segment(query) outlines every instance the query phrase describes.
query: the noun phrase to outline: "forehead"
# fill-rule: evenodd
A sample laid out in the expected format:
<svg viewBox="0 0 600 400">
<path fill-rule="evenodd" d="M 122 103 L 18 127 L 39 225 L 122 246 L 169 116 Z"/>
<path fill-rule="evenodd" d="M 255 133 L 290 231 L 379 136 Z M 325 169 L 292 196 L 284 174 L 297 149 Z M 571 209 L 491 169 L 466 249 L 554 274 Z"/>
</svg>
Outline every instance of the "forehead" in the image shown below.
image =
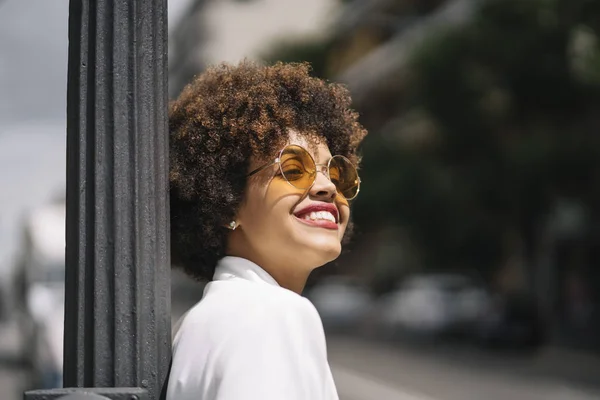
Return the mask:
<svg viewBox="0 0 600 400">
<path fill-rule="evenodd" d="M 298 145 L 303 147 L 309 151 L 317 163 L 323 162 L 328 160 L 332 156 L 329 148 L 326 143 L 324 139 L 317 136 L 310 135 L 305 135 L 298 132 L 290 129 L 289 134 L 289 140 L 287 144 Z"/>
</svg>

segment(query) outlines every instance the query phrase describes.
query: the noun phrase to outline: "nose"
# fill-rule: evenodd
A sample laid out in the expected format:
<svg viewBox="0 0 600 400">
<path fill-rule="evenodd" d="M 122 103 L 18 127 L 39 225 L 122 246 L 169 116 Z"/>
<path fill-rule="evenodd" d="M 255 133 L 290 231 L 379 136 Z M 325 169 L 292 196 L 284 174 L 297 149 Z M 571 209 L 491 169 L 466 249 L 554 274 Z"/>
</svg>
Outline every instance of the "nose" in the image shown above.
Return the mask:
<svg viewBox="0 0 600 400">
<path fill-rule="evenodd" d="M 337 193 L 337 189 L 333 183 L 328 177 L 326 168 L 319 168 L 316 176 L 315 181 L 309 192 L 310 196 L 316 198 L 324 200 L 330 200 L 334 199 Z"/>
</svg>

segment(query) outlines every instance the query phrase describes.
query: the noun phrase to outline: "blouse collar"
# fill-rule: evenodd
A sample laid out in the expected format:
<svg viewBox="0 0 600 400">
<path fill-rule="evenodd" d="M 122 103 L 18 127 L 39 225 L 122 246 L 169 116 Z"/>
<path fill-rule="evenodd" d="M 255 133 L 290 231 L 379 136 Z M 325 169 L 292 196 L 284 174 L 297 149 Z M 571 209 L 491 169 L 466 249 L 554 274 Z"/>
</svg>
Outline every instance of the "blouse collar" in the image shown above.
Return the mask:
<svg viewBox="0 0 600 400">
<path fill-rule="evenodd" d="M 279 287 L 280 286 L 272 276 L 259 266 L 251 261 L 240 257 L 229 256 L 225 256 L 217 264 L 213 277 L 213 281 L 240 279 Z"/>
</svg>

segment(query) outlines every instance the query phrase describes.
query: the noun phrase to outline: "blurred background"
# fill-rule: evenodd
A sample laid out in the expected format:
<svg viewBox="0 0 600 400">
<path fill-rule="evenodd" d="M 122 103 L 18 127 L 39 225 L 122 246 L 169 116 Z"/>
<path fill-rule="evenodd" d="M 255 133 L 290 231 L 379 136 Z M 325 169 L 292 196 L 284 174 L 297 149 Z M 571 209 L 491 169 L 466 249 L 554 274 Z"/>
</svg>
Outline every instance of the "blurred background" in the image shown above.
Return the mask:
<svg viewBox="0 0 600 400">
<path fill-rule="evenodd" d="M 319 310 L 327 333 L 330 361 L 342 400 L 600 399 L 600 86 L 600 0 L 169 0 L 169 96 L 174 99 L 191 78 L 211 64 L 247 58 L 266 61 L 310 61 L 315 75 L 347 85 L 369 134 L 363 145 L 362 190 L 353 207 L 356 231 L 350 246 L 336 262 L 316 271 L 304 293 Z M 0 391 L 2 399 L 19 399 L 23 390 L 61 386 L 64 273 L 65 130 L 68 0 L 4 0 L 0 2 Z M 203 287 L 173 272 L 173 321 L 198 300 Z"/>
</svg>

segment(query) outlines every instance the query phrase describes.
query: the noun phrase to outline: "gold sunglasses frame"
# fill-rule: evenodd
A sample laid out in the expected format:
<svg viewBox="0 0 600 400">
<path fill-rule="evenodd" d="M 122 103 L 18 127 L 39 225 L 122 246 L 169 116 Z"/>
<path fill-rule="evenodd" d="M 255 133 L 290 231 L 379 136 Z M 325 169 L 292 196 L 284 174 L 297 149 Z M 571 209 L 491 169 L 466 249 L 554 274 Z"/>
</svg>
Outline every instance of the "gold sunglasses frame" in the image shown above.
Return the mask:
<svg viewBox="0 0 600 400">
<path fill-rule="evenodd" d="M 255 169 L 246 175 L 246 177 L 252 176 L 278 163 L 278 166 L 282 175 L 288 184 L 297 189 L 304 190 L 310 189 L 316 181 L 316 174 L 315 178 L 310 186 L 306 188 L 300 188 L 294 185 L 286 178 L 281 166 L 281 159 L 284 151 L 289 147 L 297 147 L 305 151 L 312 161 L 319 172 L 319 167 L 326 167 L 326 173 L 321 170 L 322 173 L 331 181 L 330 175 L 329 173 L 331 161 L 336 157 L 342 158 L 355 169 L 357 180 L 357 190 L 353 197 L 349 198 L 343 197 L 348 201 L 355 199 L 360 191 L 361 180 L 356 167 L 352 163 L 349 159 L 341 155 L 333 155 L 326 164 L 317 164 L 311 154 L 303 147 L 299 145 L 287 145 L 279 151 L 278 156 L 275 160 Z M 338 190 L 336 185 L 336 193 L 341 194 Z"/>
</svg>

